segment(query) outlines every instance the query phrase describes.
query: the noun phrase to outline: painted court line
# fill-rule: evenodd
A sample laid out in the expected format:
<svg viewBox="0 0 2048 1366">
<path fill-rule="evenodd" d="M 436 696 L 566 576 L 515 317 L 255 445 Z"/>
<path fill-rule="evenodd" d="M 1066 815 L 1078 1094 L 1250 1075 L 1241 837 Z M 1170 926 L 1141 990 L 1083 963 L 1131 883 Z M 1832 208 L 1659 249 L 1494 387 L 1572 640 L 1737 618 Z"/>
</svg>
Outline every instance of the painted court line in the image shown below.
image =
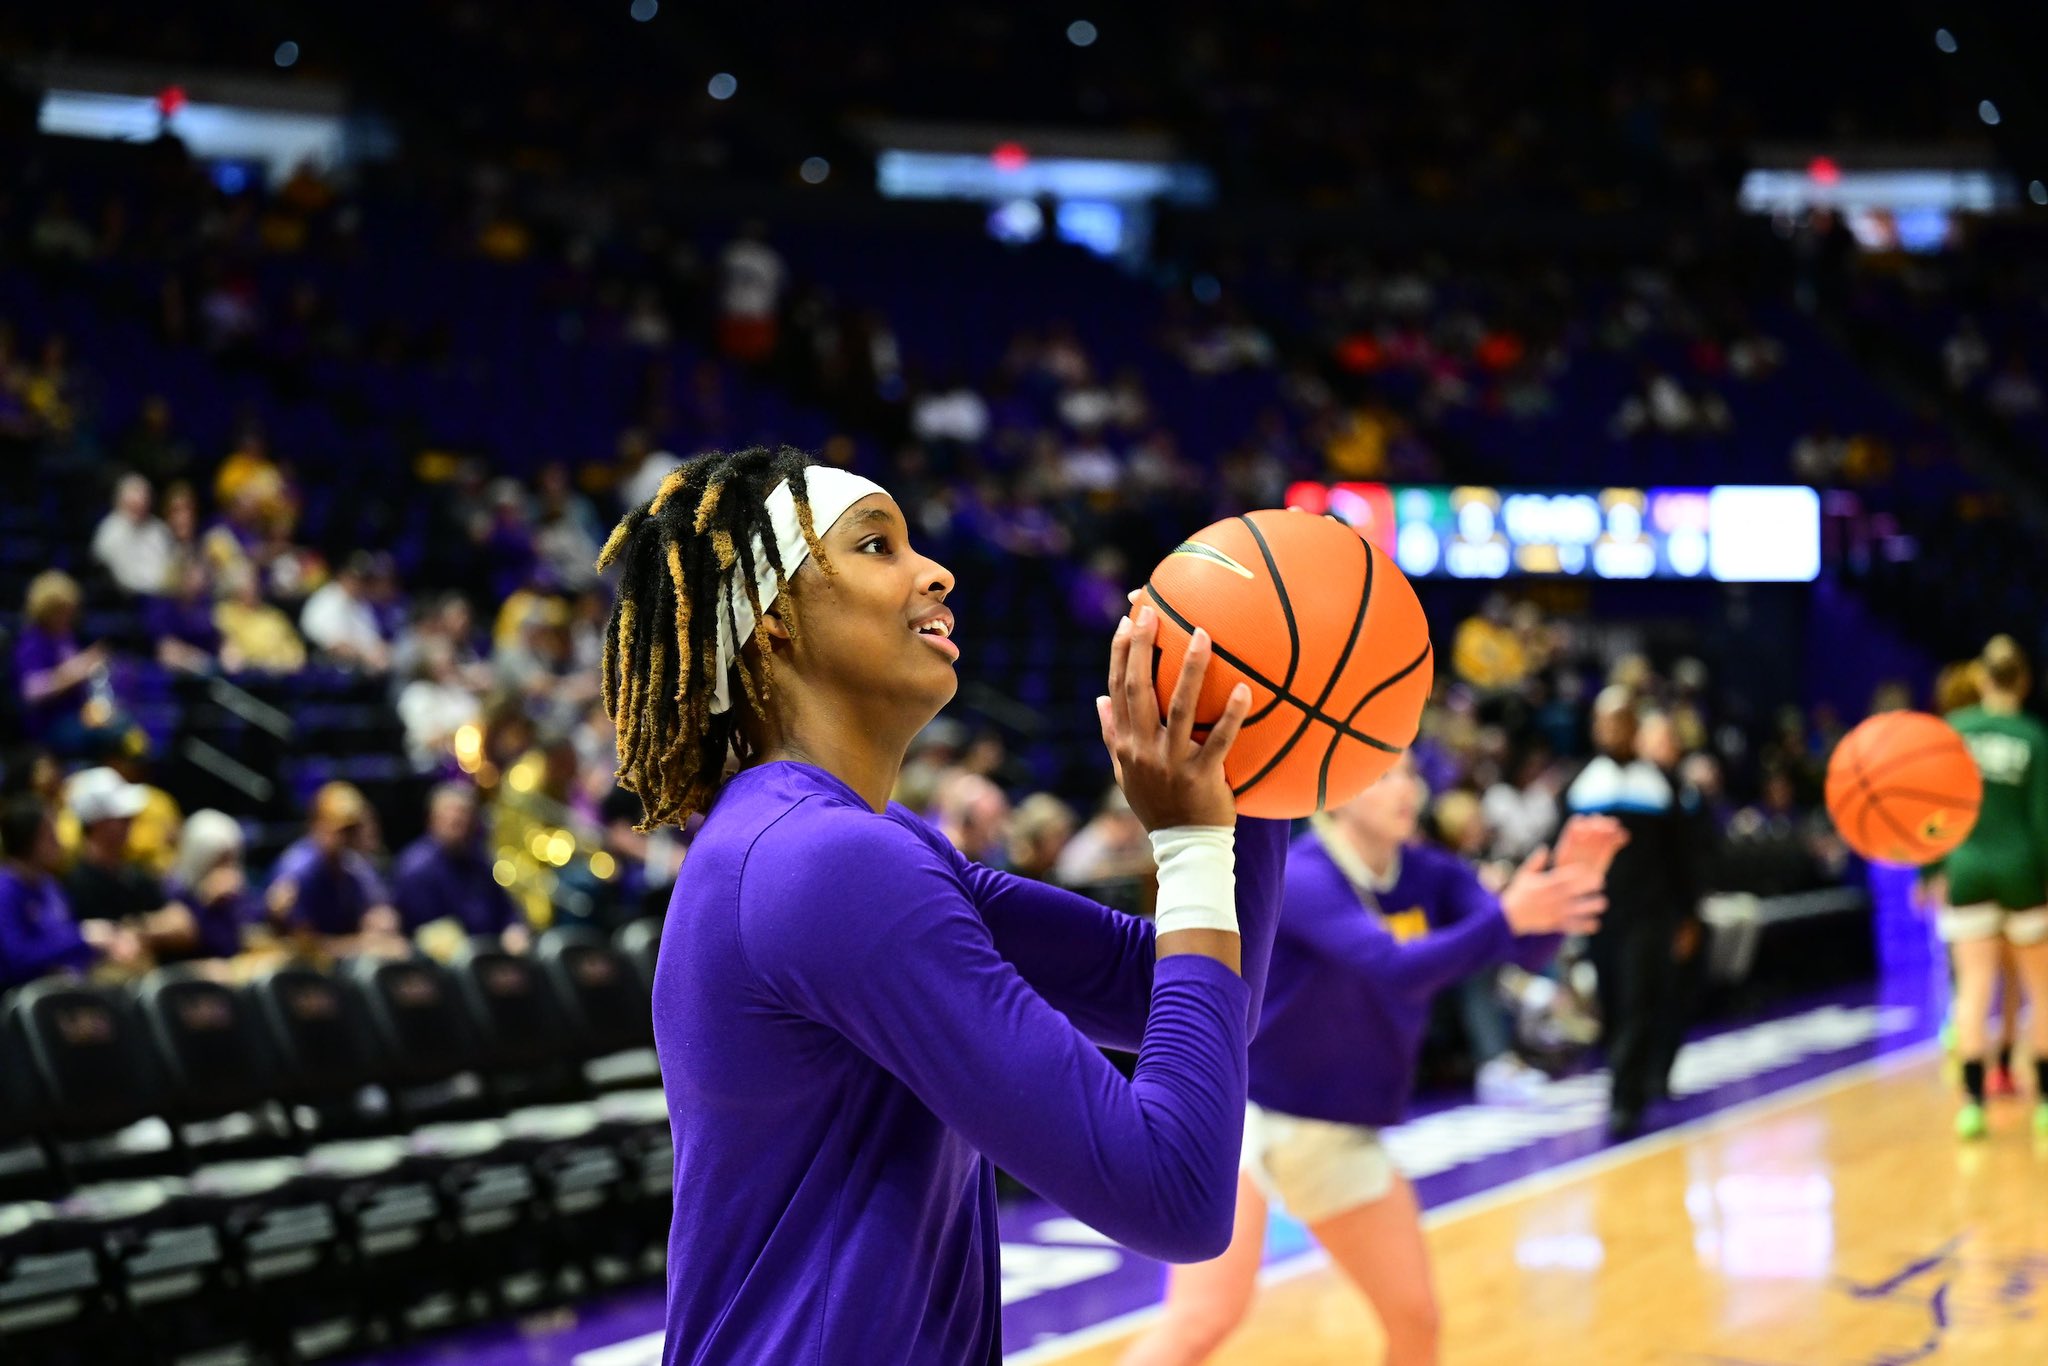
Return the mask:
<svg viewBox="0 0 2048 1366">
<path fill-rule="evenodd" d="M 1679 1146 L 1696 1137 L 1798 1105 L 1919 1064 L 1938 1051 L 1938 1040 L 1927 1039 L 1863 1060 L 1790 1087 L 1738 1103 L 1617 1145 L 1449 1202 L 1423 1213 L 1424 1227 L 1433 1228 L 1618 1168 Z M 1003 1366 L 1045 1366 L 1077 1351 L 1116 1340 L 1148 1324 L 1162 1312 L 1156 1303 L 1004 1356 Z M 1266 1266 L 1259 1279 L 1262 1286 L 1286 1281 L 1327 1264 L 1327 1257 L 1318 1247 Z"/>
</svg>

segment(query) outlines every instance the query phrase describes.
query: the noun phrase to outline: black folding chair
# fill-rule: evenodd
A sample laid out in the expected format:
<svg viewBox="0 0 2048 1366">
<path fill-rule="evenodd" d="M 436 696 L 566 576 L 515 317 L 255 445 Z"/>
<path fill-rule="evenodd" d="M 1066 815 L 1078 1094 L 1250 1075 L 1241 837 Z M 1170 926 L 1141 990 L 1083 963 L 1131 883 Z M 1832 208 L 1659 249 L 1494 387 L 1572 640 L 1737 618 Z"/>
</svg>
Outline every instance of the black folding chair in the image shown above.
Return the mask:
<svg viewBox="0 0 2048 1366">
<path fill-rule="evenodd" d="M 337 979 L 309 967 L 288 964 L 257 977 L 243 989 L 276 1067 L 270 1087 L 299 1136 L 308 1172 L 332 1183 L 332 1205 L 356 1260 L 357 1285 L 367 1310 L 389 1336 L 431 1330 L 464 1321 L 470 1312 L 457 1266 L 461 1257 L 454 1220 L 445 1214 L 433 1164 L 417 1160 L 406 1137 L 393 1132 L 394 1121 L 377 1088 L 380 1059 L 356 994 Z"/>
<path fill-rule="evenodd" d="M 175 1144 L 152 1140 L 138 1126 L 161 1112 L 161 1079 L 139 1034 L 132 1002 L 118 992 L 58 979 L 24 986 L 12 1000 L 11 1020 L 44 1101 L 37 1121 L 50 1161 L 54 1214 L 43 1235 L 56 1245 L 94 1248 L 110 1317 L 92 1326 L 93 1359 L 128 1361 L 211 1348 L 261 1347 L 257 1337 L 231 1309 L 233 1278 L 219 1223 L 223 1205 L 178 1171 L 187 1164 Z"/>
<path fill-rule="evenodd" d="M 431 1170 L 444 1210 L 464 1244 L 463 1268 L 470 1305 L 500 1314 L 530 1307 L 559 1294 L 557 1251 L 547 1226 L 547 1199 L 528 1160 L 534 1151 L 495 1112 L 478 1074 L 478 1049 L 463 1005 L 447 970 L 429 958 L 360 959 L 345 964 L 344 975 L 358 995 L 382 1064 L 381 1075 L 396 1122 L 405 1126 L 411 1157 Z"/>
<path fill-rule="evenodd" d="M 112 1320 L 112 1295 L 101 1274 L 97 1229 L 86 1223 L 62 1220 L 51 1200 L 62 1194 L 50 1155 L 51 1145 L 37 1137 L 45 1122 L 46 1100 L 34 1075 L 26 1044 L 9 999 L 0 1000 L 0 1154 L 6 1174 L 0 1193 L 0 1360 L 74 1360 L 106 1339 Z"/>
<path fill-rule="evenodd" d="M 554 985 L 569 1027 L 569 1038 L 588 1082 L 597 1090 L 600 1115 L 635 1134 L 628 1153 L 631 1190 L 642 1236 L 665 1244 L 669 1209 L 672 1203 L 673 1153 L 668 1111 L 653 1043 L 651 996 L 628 955 L 597 932 L 579 927 L 558 927 L 541 935 L 533 953 Z"/>
<path fill-rule="evenodd" d="M 651 917 L 631 921 L 620 927 L 614 936 L 614 944 L 633 963 L 645 992 L 652 993 L 663 922 Z"/>
<path fill-rule="evenodd" d="M 309 1168 L 274 1092 L 272 1059 L 263 1047 L 249 1001 L 232 987 L 178 967 L 153 973 L 137 989 L 137 1003 L 164 1082 L 159 1109 L 186 1164 L 192 1195 L 207 1202 L 243 1301 L 240 1313 L 257 1325 L 269 1351 L 285 1359 L 316 1357 L 359 1344 L 365 1336 L 370 1312 L 354 1285 L 335 1202 L 349 1183 Z"/>
</svg>

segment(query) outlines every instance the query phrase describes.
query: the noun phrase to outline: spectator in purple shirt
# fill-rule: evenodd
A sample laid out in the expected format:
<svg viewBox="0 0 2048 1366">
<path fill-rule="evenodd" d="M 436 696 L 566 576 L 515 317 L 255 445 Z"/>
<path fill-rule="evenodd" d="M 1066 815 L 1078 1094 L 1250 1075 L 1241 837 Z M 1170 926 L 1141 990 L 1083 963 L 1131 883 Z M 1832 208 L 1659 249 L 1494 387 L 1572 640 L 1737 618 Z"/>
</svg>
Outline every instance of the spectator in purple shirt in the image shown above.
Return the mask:
<svg viewBox="0 0 2048 1366">
<path fill-rule="evenodd" d="M 103 960 L 126 966 L 140 965 L 142 947 L 133 932 L 102 921 L 79 923 L 72 916 L 56 872 L 62 858 L 54 824 L 39 797 L 22 792 L 0 802 L 0 992 L 60 972 L 84 972 Z"/>
<path fill-rule="evenodd" d="M 346 782 L 329 782 L 315 795 L 307 835 L 287 848 L 280 857 L 265 896 L 265 908 L 274 926 L 316 941 L 331 954 L 367 952 L 403 954 L 408 951 L 396 911 L 381 879 L 358 845 L 371 814 L 360 790 Z"/>
<path fill-rule="evenodd" d="M 169 882 L 170 894 L 190 908 L 197 925 L 196 958 L 231 959 L 242 950 L 245 930 L 260 917 L 262 906 L 250 888 L 243 863 L 245 839 L 240 823 L 221 811 L 204 809 L 191 813 L 184 822 Z"/>
<path fill-rule="evenodd" d="M 194 673 L 211 672 L 216 666 L 222 637 L 216 622 L 208 572 L 203 562 L 187 560 L 173 564 L 169 593 L 148 599 L 144 609 L 144 627 L 156 644 L 158 661 L 166 668 Z"/>
<path fill-rule="evenodd" d="M 452 918 L 471 936 L 496 936 L 510 951 L 524 951 L 530 934 L 509 894 L 494 876 L 493 861 L 480 840 L 477 797 L 467 784 L 449 783 L 435 788 L 429 800 L 426 834 L 402 851 L 392 875 L 393 897 L 407 933 L 417 933 L 423 925 Z"/>
<path fill-rule="evenodd" d="M 24 610 L 25 622 L 13 651 L 15 671 L 28 734 L 63 758 L 85 756 L 103 737 L 122 728 L 122 721 L 106 676 L 110 656 L 103 643 L 81 648 L 75 635 L 82 594 L 76 581 L 58 569 L 40 573 L 29 583 Z"/>
</svg>

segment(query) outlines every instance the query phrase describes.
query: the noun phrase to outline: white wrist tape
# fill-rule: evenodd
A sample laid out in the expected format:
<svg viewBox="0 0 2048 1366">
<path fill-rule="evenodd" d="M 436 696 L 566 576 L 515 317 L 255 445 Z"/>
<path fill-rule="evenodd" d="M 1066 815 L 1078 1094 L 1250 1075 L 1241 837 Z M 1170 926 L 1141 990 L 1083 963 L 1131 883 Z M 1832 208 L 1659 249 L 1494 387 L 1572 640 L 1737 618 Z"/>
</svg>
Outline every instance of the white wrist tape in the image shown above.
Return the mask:
<svg viewBox="0 0 2048 1366">
<path fill-rule="evenodd" d="M 1235 906 L 1235 882 L 1234 827 L 1182 826 L 1150 832 L 1149 837 L 1157 869 L 1156 935 L 1195 929 L 1219 930 L 1234 934 L 1240 932 Z"/>
</svg>

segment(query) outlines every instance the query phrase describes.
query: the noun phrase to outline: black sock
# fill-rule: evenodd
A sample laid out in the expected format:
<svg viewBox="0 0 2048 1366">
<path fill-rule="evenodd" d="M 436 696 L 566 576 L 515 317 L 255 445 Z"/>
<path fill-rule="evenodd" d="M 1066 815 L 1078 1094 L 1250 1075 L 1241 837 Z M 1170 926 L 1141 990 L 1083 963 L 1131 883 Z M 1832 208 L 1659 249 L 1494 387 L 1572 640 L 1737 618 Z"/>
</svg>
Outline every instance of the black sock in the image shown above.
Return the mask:
<svg viewBox="0 0 2048 1366">
<path fill-rule="evenodd" d="M 2012 1056 L 2012 1046 L 2009 1042 L 2001 1045 L 1997 1051 L 1997 1066 L 2000 1071 L 2010 1073 Z"/>
<path fill-rule="evenodd" d="M 2037 1057 L 2033 1064 L 2036 1082 L 2035 1103 L 2048 1103 L 2048 1059 Z"/>
<path fill-rule="evenodd" d="M 1985 1064 L 1980 1060 L 1968 1060 L 1962 1063 L 1962 1076 L 1965 1089 L 1971 1101 L 1982 1106 L 1986 1099 Z"/>
</svg>

